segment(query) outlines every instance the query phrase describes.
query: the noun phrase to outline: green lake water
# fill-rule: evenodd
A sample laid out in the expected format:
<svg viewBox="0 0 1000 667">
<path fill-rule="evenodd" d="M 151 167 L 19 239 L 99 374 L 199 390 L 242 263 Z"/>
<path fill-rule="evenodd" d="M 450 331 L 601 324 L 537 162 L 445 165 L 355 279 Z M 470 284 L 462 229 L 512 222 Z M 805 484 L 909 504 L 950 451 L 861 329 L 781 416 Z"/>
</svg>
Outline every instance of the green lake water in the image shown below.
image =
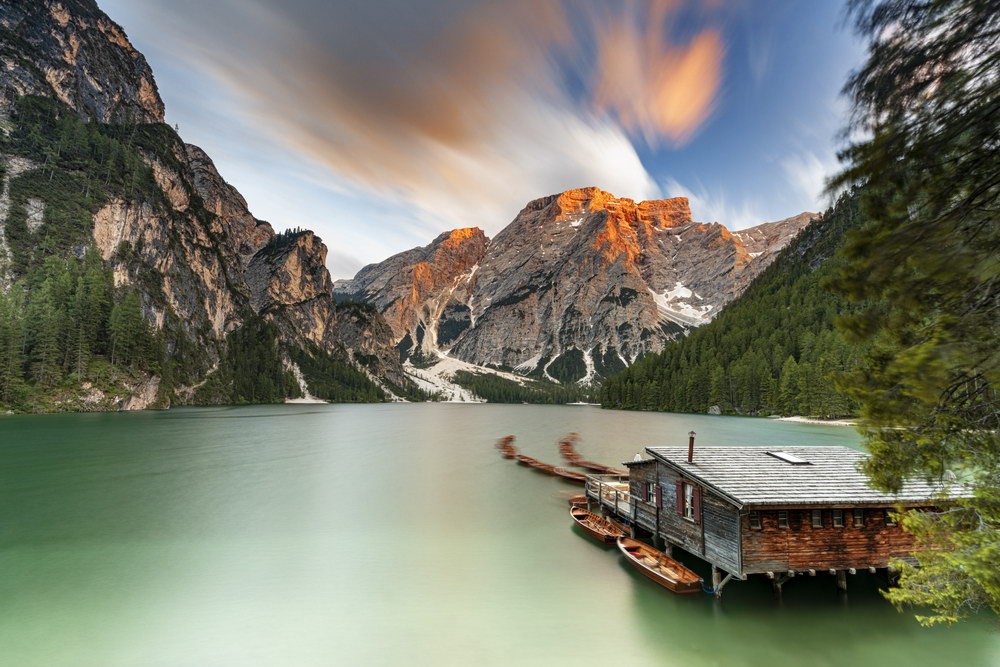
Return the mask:
<svg viewBox="0 0 1000 667">
<path fill-rule="evenodd" d="M 849 578 L 849 595 L 839 595 L 831 575 L 793 579 L 778 602 L 765 579 L 731 583 L 721 604 L 707 595 L 675 596 L 631 571 L 616 552 L 581 535 L 567 515 L 566 499 L 580 488 L 503 460 L 492 446 L 498 437 L 513 432 L 521 451 L 557 463 L 556 439 L 570 429 L 581 433 L 580 452 L 605 464 L 629 460 L 645 445 L 685 445 L 687 431 L 696 430 L 699 444 L 859 444 L 850 428 L 802 425 L 756 419 L 603 411 L 593 407 L 420 404 L 343 406 L 307 405 L 175 410 L 151 413 L 0 417 L 0 665 L 15 667 L 283 667 L 413 665 L 593 665 L 889 667 L 1000 666 L 1000 630 L 984 620 L 928 631 L 884 602 L 877 592 L 885 580 L 866 573 Z"/>
</svg>

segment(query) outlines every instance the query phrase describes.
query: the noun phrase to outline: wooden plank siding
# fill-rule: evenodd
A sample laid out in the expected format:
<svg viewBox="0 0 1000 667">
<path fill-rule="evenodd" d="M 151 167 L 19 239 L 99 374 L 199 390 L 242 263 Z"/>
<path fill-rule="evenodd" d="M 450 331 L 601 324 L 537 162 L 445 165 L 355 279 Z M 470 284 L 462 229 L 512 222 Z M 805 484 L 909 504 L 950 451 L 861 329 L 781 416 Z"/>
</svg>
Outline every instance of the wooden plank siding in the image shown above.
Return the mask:
<svg viewBox="0 0 1000 667">
<path fill-rule="evenodd" d="M 706 490 L 703 494 L 702 510 L 704 539 L 704 559 L 730 573 L 737 575 L 741 574 L 741 523 L 739 513 L 736 507 Z"/>
<path fill-rule="evenodd" d="M 655 533 L 657 526 L 657 510 L 654 497 L 646 500 L 646 486 L 648 482 L 654 482 L 656 478 L 656 461 L 650 461 L 639 464 L 635 464 L 629 468 L 629 488 L 634 522 L 642 528 Z"/>
<path fill-rule="evenodd" d="M 669 542 L 682 548 L 695 555 L 704 556 L 704 544 L 703 525 L 699 522 L 692 521 L 683 517 L 678 507 L 678 500 L 676 491 L 677 483 L 682 478 L 677 472 L 661 463 L 657 463 L 657 480 L 663 490 L 663 507 L 660 513 L 658 533 Z"/>
<path fill-rule="evenodd" d="M 887 526 L 884 508 L 866 508 L 864 526 L 854 527 L 852 509 L 844 509 L 844 527 L 833 527 L 832 508 L 822 508 L 823 528 L 813 528 L 811 520 L 811 508 L 788 509 L 788 528 L 778 527 L 778 509 L 759 509 L 761 529 L 751 529 L 748 515 L 742 518 L 742 564 L 744 573 L 783 572 L 789 570 L 819 570 L 875 567 L 883 568 L 888 566 L 890 558 L 907 555 L 912 551 L 913 539 L 898 526 Z"/>
</svg>

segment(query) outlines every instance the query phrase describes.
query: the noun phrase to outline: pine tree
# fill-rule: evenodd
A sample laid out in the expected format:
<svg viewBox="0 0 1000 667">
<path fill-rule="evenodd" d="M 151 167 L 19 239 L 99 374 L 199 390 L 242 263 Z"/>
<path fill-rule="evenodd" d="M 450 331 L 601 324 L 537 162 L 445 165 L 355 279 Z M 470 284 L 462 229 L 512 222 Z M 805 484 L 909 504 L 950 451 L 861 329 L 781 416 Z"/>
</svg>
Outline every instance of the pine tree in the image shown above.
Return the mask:
<svg viewBox="0 0 1000 667">
<path fill-rule="evenodd" d="M 903 563 L 899 586 L 886 594 L 894 603 L 932 609 L 934 613 L 919 618 L 926 623 L 954 622 L 984 607 L 1000 613 L 1000 363 L 1000 132 L 1000 9 L 994 0 L 852 0 L 850 7 L 859 33 L 868 41 L 869 58 L 846 88 L 855 103 L 853 129 L 863 138 L 844 152 L 850 164 L 840 182 L 864 182 L 862 207 L 870 223 L 850 240 L 836 287 L 844 295 L 866 305 L 863 311 L 843 324 L 850 335 L 871 345 L 860 370 L 842 384 L 860 404 L 870 457 L 865 468 L 878 488 L 896 492 L 909 474 L 941 479 L 950 470 L 963 475 L 975 496 L 942 513 L 908 513 L 902 525 L 917 537 L 919 569 Z"/>
</svg>

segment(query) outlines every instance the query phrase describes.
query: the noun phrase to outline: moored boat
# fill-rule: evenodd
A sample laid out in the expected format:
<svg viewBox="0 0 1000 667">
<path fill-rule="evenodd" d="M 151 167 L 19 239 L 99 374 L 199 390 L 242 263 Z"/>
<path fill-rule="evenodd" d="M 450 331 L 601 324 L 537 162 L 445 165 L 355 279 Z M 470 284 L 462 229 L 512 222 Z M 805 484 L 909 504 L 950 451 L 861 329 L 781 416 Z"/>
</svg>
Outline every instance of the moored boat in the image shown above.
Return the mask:
<svg viewBox="0 0 1000 667">
<path fill-rule="evenodd" d="M 517 462 L 531 467 L 551 475 L 556 475 L 555 466 L 540 461 L 532 457 L 519 454 L 514 457 L 517 461 Z"/>
<path fill-rule="evenodd" d="M 518 451 L 514 445 L 515 437 L 511 434 L 500 439 L 496 444 L 497 449 L 500 450 L 502 457 L 506 459 L 512 459 L 517 455 Z"/>
<path fill-rule="evenodd" d="M 702 578 L 695 573 L 664 553 L 639 541 L 626 537 L 620 537 L 617 541 L 617 546 L 632 566 L 649 579 L 673 592 L 682 594 L 698 592 L 702 590 Z"/>
<path fill-rule="evenodd" d="M 573 519 L 581 528 L 584 532 L 598 540 L 607 543 L 614 543 L 619 539 L 625 537 L 625 531 L 609 520 L 589 511 L 585 507 L 573 506 L 570 510 L 570 514 Z"/>
<path fill-rule="evenodd" d="M 588 504 L 587 495 L 582 494 L 572 496 L 568 499 L 568 503 L 570 507 L 584 507 Z"/>
<path fill-rule="evenodd" d="M 570 470 L 563 467 L 554 467 L 553 470 L 556 475 L 583 485 L 586 481 L 586 476 L 582 473 Z"/>
</svg>

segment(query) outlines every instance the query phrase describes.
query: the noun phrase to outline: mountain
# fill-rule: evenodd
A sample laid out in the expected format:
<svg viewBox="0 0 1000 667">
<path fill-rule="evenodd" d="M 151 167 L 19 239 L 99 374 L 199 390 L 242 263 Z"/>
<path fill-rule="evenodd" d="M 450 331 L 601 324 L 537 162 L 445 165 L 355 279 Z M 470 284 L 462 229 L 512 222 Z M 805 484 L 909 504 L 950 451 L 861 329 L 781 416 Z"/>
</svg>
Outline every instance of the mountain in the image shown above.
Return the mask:
<svg viewBox="0 0 1000 667">
<path fill-rule="evenodd" d="M 325 397 L 343 400 L 383 399 L 385 388 L 397 395 L 416 394 L 396 355 L 392 330 L 374 309 L 334 302 L 325 246 L 311 231 L 275 233 L 271 225 L 252 216 L 242 195 L 224 180 L 205 151 L 184 142 L 164 121 L 164 109 L 150 67 L 123 32 L 92 0 L 0 1 L 0 315 L 0 403 L 30 409 L 104 409 L 189 402 L 271 401 L 310 392 L 311 385 L 323 385 Z M 240 352 L 252 348 L 263 363 Z M 122 356 L 122 348 L 142 351 Z"/>
<path fill-rule="evenodd" d="M 532 200 L 492 241 L 479 229 L 458 229 L 441 235 L 426 247 L 412 249 L 363 268 L 351 281 L 339 281 L 334 289 L 341 298 L 357 298 L 373 304 L 387 319 L 403 355 L 418 364 L 431 363 L 442 355 L 470 363 L 561 382 L 594 380 L 625 368 L 645 353 L 659 351 L 665 343 L 710 320 L 748 285 L 816 215 L 808 213 L 733 233 L 719 223 L 694 223 L 686 198 L 636 202 L 591 187 Z"/>
<path fill-rule="evenodd" d="M 798 236 L 751 285 L 710 323 L 664 348 L 660 353 L 647 356 L 623 372 L 606 379 L 599 395 L 603 407 L 702 413 L 716 407 L 720 413 L 752 415 L 800 414 L 824 417 L 851 415 L 857 406 L 834 390 L 833 376 L 854 367 L 863 350 L 848 343 L 834 325 L 835 318 L 849 309 L 845 301 L 822 286 L 834 274 L 837 249 L 844 243 L 845 233 L 862 225 L 856 195 L 843 195 L 834 207 Z"/>
</svg>

